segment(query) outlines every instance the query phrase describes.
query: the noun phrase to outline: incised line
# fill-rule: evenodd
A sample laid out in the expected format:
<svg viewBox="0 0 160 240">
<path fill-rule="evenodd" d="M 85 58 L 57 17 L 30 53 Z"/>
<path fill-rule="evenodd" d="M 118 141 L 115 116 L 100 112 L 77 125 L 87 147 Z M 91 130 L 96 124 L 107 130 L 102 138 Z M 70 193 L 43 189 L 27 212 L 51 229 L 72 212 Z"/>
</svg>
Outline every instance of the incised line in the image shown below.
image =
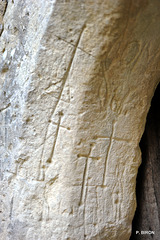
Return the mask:
<svg viewBox="0 0 160 240">
<path fill-rule="evenodd" d="M 118 141 L 130 142 L 133 140 L 129 139 L 125 139 L 117 137 L 113 137 L 112 136 L 112 134 L 109 138 L 109 136 L 95 136 L 94 139 L 111 139 L 111 136 L 112 138 L 112 139 Z"/>
<path fill-rule="evenodd" d="M 91 146 L 87 157 L 86 160 L 84 169 L 82 183 L 81 192 L 79 205 L 81 205 L 85 202 L 86 188 L 88 186 L 86 186 L 88 174 L 88 159 L 89 159 L 92 147 Z"/>
<path fill-rule="evenodd" d="M 65 75 L 64 73 L 63 82 L 61 88 L 61 89 L 58 99 L 54 108 L 52 111 L 49 119 L 51 119 L 55 112 L 57 107 L 62 95 L 66 81 L 70 72 L 70 70 L 72 66 L 73 62 L 76 52 L 78 46 L 81 39 L 82 34 L 85 28 L 85 24 L 84 24 L 80 33 L 79 37 L 75 46 L 75 50 L 74 48 L 73 53 L 67 69 Z M 38 179 L 40 175 L 40 171 L 42 163 L 42 159 L 44 151 L 44 147 L 45 145 L 44 143 L 41 155 L 40 163 L 39 168 L 39 170 Z M 49 124 L 48 124 L 45 134 L 44 138 L 44 142 L 46 142 L 46 139 L 48 134 Z"/>
<path fill-rule="evenodd" d="M 0 113 L 1 112 L 5 110 L 11 106 L 10 102 L 9 104 L 8 102 L 7 106 L 3 107 L 5 108 L 0 109 Z"/>
<path fill-rule="evenodd" d="M 114 134 L 114 130 L 115 122 L 113 122 L 112 129 L 112 134 L 111 135 L 109 144 L 108 149 L 105 160 L 104 172 L 103 177 L 103 181 L 102 185 L 105 185 L 106 174 L 107 170 L 107 163 L 110 152 L 111 147 L 112 143 L 113 136 Z"/>
<path fill-rule="evenodd" d="M 47 161 L 49 163 L 53 162 L 52 161 L 52 160 L 54 153 L 55 148 L 58 136 L 58 134 L 60 126 L 61 120 L 61 116 L 60 116 L 58 121 L 57 126 L 55 137 L 53 144 L 52 150 L 49 158 Z"/>
<path fill-rule="evenodd" d="M 9 216 L 11 220 L 12 217 L 13 205 L 13 201 L 14 197 L 12 197 L 10 205 L 10 215 Z"/>
<path fill-rule="evenodd" d="M 65 39 L 56 35 L 54 35 L 54 36 L 68 44 L 75 47 L 77 45 L 73 44 Z M 96 59 L 97 59 L 96 56 L 94 56 L 80 47 L 77 46 L 77 50 L 78 49 L 90 56 Z"/>
</svg>

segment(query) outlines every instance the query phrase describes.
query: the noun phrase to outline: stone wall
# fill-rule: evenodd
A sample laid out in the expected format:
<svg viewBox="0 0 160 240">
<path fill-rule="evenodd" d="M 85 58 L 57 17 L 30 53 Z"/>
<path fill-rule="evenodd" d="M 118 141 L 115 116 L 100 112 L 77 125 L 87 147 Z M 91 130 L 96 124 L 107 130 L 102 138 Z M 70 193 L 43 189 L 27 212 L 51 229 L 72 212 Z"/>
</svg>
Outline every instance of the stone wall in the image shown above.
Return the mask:
<svg viewBox="0 0 160 240">
<path fill-rule="evenodd" d="M 130 238 L 132 221 L 136 207 L 135 190 L 137 171 L 141 161 L 139 142 L 143 133 L 147 114 L 154 91 L 159 81 L 159 71 L 160 54 L 159 50 L 160 34 L 160 2 L 156 0 L 114 0 L 44 0 L 13 0 L 7 2 L 0 0 L 0 23 L 2 27 L 0 39 L 0 174 L 0 209 L 0 240 L 18 240 L 23 239 L 30 240 L 57 240 L 61 239 L 76 240 L 88 239 L 93 240 L 126 240 Z"/>
</svg>

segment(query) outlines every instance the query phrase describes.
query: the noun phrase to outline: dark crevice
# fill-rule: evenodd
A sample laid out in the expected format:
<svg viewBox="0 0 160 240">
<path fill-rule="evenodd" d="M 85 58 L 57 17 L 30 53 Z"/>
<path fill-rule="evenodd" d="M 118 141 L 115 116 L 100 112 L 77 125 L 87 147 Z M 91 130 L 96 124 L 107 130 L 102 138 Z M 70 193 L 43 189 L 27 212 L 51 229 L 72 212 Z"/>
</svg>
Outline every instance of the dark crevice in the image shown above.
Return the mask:
<svg viewBox="0 0 160 240">
<path fill-rule="evenodd" d="M 5 15 L 8 4 L 8 0 L 1 0 L 3 3 L 3 7 L 1 6 L 2 9 L 0 9 L 0 13 L 1 17 L 5 17 L 3 16 Z M 3 20 L 2 20 L 0 32 L 0 38 L 2 34 L 4 29 Z"/>
<path fill-rule="evenodd" d="M 139 240 L 137 239 L 146 240 L 160 240 L 160 83 L 155 92 L 147 118 L 145 130 L 141 140 L 140 145 L 142 153 L 142 163 L 138 171 L 136 187 L 137 207 L 132 226 L 132 234 L 129 240 Z M 141 230 L 142 231 L 147 231 L 146 234 L 142 234 Z M 154 230 L 154 234 L 150 233 Z"/>
</svg>

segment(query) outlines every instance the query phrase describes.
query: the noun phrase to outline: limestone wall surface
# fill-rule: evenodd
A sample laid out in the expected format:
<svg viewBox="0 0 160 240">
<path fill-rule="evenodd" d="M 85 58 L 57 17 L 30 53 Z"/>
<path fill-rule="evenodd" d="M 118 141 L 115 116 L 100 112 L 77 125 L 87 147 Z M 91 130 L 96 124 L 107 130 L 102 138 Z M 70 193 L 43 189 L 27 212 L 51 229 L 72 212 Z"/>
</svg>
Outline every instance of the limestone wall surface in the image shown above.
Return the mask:
<svg viewBox="0 0 160 240">
<path fill-rule="evenodd" d="M 128 240 L 131 233 L 131 226 L 136 206 L 135 188 L 137 171 L 141 161 L 141 155 L 139 143 L 144 130 L 146 118 L 154 92 L 159 81 L 160 65 L 160 12 L 160 0 L 54 0 L 14 0 L 4 1 L 0 0 L 0 24 L 1 28 L 0 37 L 0 239 L 5 240 L 97 240 Z"/>
</svg>

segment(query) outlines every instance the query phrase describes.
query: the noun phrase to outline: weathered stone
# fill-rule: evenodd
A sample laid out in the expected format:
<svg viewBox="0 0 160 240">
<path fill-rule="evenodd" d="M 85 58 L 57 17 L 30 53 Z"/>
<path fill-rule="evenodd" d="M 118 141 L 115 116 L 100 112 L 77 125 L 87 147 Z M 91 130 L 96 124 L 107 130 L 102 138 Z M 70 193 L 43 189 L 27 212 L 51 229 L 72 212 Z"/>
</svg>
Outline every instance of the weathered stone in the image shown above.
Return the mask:
<svg viewBox="0 0 160 240">
<path fill-rule="evenodd" d="M 3 18 L 4 28 L 0 38 L 0 68 L 1 72 L 0 83 L 0 125 L 1 197 L 1 224 L 0 239 L 42 239 L 69 239 L 73 240 L 92 239 L 114 239 L 125 240 L 129 239 L 131 232 L 131 226 L 136 206 L 135 191 L 136 177 L 141 158 L 139 144 L 144 128 L 147 114 L 154 91 L 159 81 L 159 68 L 160 56 L 159 52 L 160 32 L 159 24 L 160 18 L 159 10 L 160 4 L 159 0 L 150 0 L 134 1 L 122 0 L 110 1 L 95 0 L 83 1 L 71 0 L 21 1 L 9 1 Z"/>
<path fill-rule="evenodd" d="M 5 13 L 7 5 L 7 0 L 1 0 L 0 3 L 0 36 L 2 34 L 4 26 L 3 25 L 3 17 Z"/>
</svg>

